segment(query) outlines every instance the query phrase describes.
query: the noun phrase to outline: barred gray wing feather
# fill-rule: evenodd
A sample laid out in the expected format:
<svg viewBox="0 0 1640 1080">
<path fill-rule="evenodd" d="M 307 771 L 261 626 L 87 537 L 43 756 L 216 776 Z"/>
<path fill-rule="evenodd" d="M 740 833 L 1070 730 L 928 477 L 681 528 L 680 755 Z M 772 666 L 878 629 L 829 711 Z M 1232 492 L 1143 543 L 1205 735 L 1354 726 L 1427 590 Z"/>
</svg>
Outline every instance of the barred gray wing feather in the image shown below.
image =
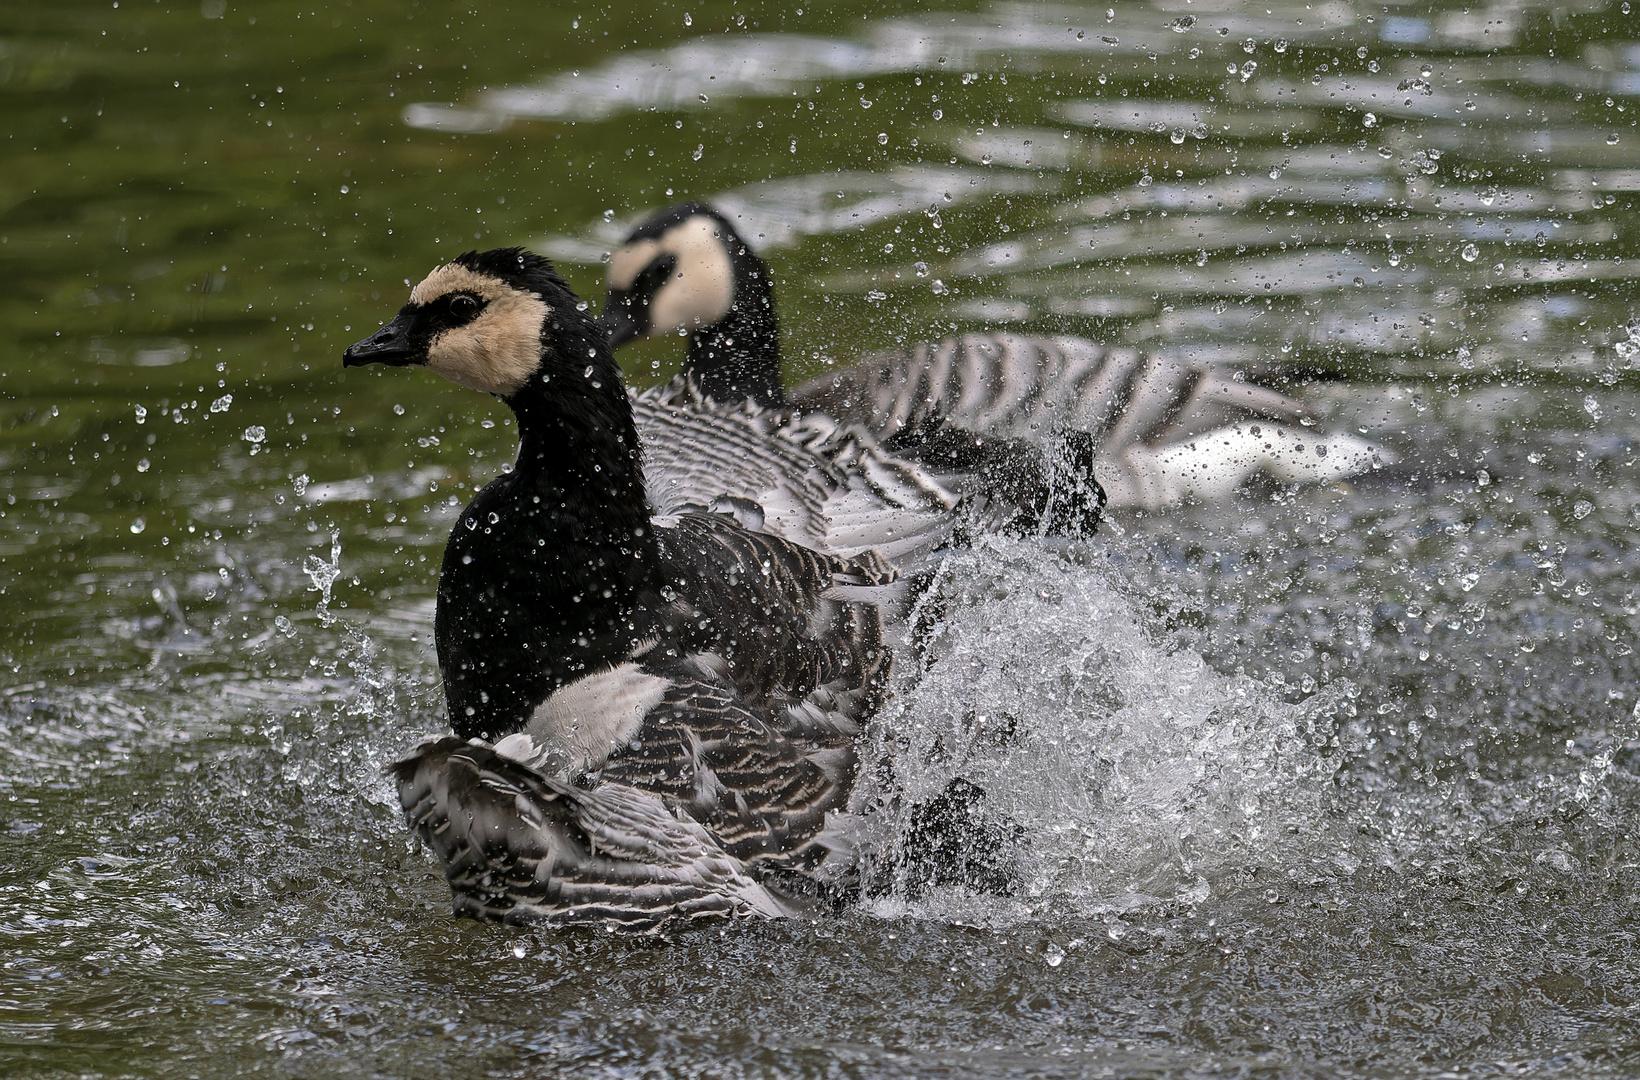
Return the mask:
<svg viewBox="0 0 1640 1080">
<path fill-rule="evenodd" d="M 1177 362 L 1123 348 L 1109 348 L 1081 338 L 996 333 L 967 335 L 873 356 L 849 368 L 817 377 L 793 390 L 791 397 L 803 407 L 821 409 L 842 421 L 863 426 L 883 438 L 938 421 L 981 435 L 1034 438 L 1056 427 L 1072 427 L 1094 433 L 1107 455 L 1131 444 L 1168 441 L 1216 427 L 1240 414 L 1296 421 L 1303 413 L 1298 402 L 1273 391 L 1236 382 L 1226 373 L 1202 364 Z"/>
<path fill-rule="evenodd" d="M 725 496 L 749 499 L 764 508 L 765 527 L 779 535 L 819 545 L 825 541 L 827 528 L 825 507 L 834 494 L 848 485 L 842 470 L 798 444 L 769 437 L 755 426 L 744 422 L 730 410 L 690 407 L 661 391 L 651 390 L 634 396 L 634 410 L 644 454 L 646 486 L 655 512 L 663 516 L 707 509 Z"/>
<path fill-rule="evenodd" d="M 873 550 L 852 556 L 829 555 L 746 527 L 726 515 L 688 514 L 659 532 L 664 576 L 674 591 L 675 634 L 679 647 L 692 654 L 711 656 L 715 674 L 729 682 L 752 707 L 767 710 L 794 708 L 822 690 L 833 704 L 829 712 L 852 716 L 850 729 L 876 707 L 889 670 L 890 654 L 883 641 L 881 605 L 869 601 L 899 579 L 895 568 Z M 855 599 L 839 599 L 837 589 L 855 586 Z"/>
<path fill-rule="evenodd" d="M 646 717 L 637 738 L 609 759 L 596 776 L 603 785 L 627 785 L 657 794 L 668 804 L 705 827 L 728 854 L 748 862 L 805 870 L 822 861 L 828 852 L 823 840 L 828 814 L 846 804 L 856 768 L 853 719 L 816 732 L 777 711 L 752 709 L 733 689 L 704 679 L 681 679 Z"/>
<path fill-rule="evenodd" d="M 943 427 L 982 437 L 1036 441 L 1067 428 L 1089 433 L 1096 440 L 1096 475 L 1114 505 L 1162 506 L 1190 495 L 1225 496 L 1254 472 L 1264 471 L 1282 483 L 1318 482 L 1350 476 L 1391 455 L 1349 434 L 1315 435 L 1285 426 L 1307 420 L 1301 403 L 1276 391 L 1239 381 L 1223 368 L 1100 345 L 1080 338 L 995 333 L 966 335 L 873 356 L 852 367 L 823 375 L 796 388 L 790 396 L 800 407 L 827 411 L 841 422 L 866 428 L 895 447 Z M 1266 434 L 1277 440 L 1264 447 Z"/>
<path fill-rule="evenodd" d="M 819 417 L 798 416 L 748 403 L 725 407 L 702 397 L 690 383 L 677 381 L 634 395 L 634 410 L 645 455 L 645 477 L 652 504 L 660 517 L 720 508 L 726 500 L 748 500 L 760 509 L 764 531 L 826 551 L 853 554 L 875 546 L 891 559 L 912 558 L 945 542 L 957 497 L 924 468 L 885 451 L 870 432 Z"/>
<path fill-rule="evenodd" d="M 657 795 L 614 784 L 585 790 L 544 776 L 486 746 L 448 736 L 426 741 L 388 769 L 395 777 L 408 823 L 431 848 L 445 867 L 457 914 L 492 921 L 562 925 L 591 923 L 632 930 L 652 930 L 668 920 L 751 916 L 778 917 L 791 911 L 745 871 L 699 823 L 671 813 Z"/>
</svg>

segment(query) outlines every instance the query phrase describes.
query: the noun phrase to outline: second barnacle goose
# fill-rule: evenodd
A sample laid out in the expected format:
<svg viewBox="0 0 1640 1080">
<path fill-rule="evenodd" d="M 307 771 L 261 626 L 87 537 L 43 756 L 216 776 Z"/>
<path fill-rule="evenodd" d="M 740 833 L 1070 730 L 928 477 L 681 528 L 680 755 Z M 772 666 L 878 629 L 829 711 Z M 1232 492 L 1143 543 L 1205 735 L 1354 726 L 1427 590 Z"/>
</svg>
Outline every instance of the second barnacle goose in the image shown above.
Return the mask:
<svg viewBox="0 0 1640 1080">
<path fill-rule="evenodd" d="M 601 319 L 615 348 L 638 337 L 681 329 L 689 335 L 685 382 L 699 399 L 722 405 L 744 403 L 750 410 L 769 410 L 765 422 L 850 427 L 878 434 L 871 410 L 840 410 L 800 399 L 789 402 L 781 381 L 778 326 L 769 269 L 717 210 L 702 203 L 683 203 L 642 224 L 611 258 L 608 295 Z M 1052 533 L 1092 533 L 1106 498 L 1094 476 L 1095 447 L 1086 433 L 1059 425 L 1025 440 L 1012 433 L 982 432 L 942 422 L 943 417 L 930 413 L 918 417 L 917 425 L 890 431 L 888 449 L 936 469 L 942 482 L 971 499 L 997 506 L 998 526 L 1015 532 L 1042 529 Z M 794 421 L 788 404 L 800 405 Z"/>
<path fill-rule="evenodd" d="M 674 514 L 654 513 L 634 409 L 603 334 L 545 259 L 517 248 L 464 255 L 432 271 L 388 325 L 345 350 L 345 365 L 424 366 L 461 385 L 500 396 L 516 415 L 521 444 L 515 468 L 486 485 L 456 519 L 439 578 L 434 636 L 454 735 L 427 740 L 392 768 L 407 818 L 443 861 L 458 912 L 487 919 L 648 927 L 668 918 L 787 914 L 798 901 L 775 880 L 831 883 L 847 869 L 849 841 L 839 823 L 854 781 L 856 737 L 883 697 L 892 659 L 878 598 L 900 575 L 879 548 L 841 543 L 881 535 L 888 550 L 911 551 L 950 524 L 943 508 L 901 510 L 850 487 L 836 447 L 810 462 L 821 478 L 773 485 L 786 519 L 776 522 L 748 497 L 768 473 L 719 477 L 723 497 L 698 506 L 713 485 L 699 475 L 685 476 Z M 775 459 L 800 444 L 788 441 L 768 451 Z M 831 549 L 798 541 L 817 534 Z"/>
<path fill-rule="evenodd" d="M 1190 497 L 1225 497 L 1256 472 L 1290 484 L 1338 479 L 1363 471 L 1387 452 L 1348 434 L 1321 435 L 1300 427 L 1305 411 L 1298 401 L 1209 365 L 1183 364 L 1070 336 L 1039 337 L 1012 333 L 969 334 L 870 357 L 787 390 L 780 381 L 779 334 L 769 267 L 750 248 L 725 215 L 705 203 L 684 203 L 662 211 L 638 227 L 609 261 L 605 322 L 615 346 L 637 337 L 682 331 L 690 335 L 686 372 L 722 400 L 743 397 L 765 404 L 787 404 L 866 427 L 896 451 L 913 454 L 930 464 L 953 460 L 974 469 L 976 441 L 1007 448 L 1039 441 L 1045 432 L 1077 428 L 1094 436 L 1085 451 L 1112 505 L 1156 508 Z"/>
</svg>

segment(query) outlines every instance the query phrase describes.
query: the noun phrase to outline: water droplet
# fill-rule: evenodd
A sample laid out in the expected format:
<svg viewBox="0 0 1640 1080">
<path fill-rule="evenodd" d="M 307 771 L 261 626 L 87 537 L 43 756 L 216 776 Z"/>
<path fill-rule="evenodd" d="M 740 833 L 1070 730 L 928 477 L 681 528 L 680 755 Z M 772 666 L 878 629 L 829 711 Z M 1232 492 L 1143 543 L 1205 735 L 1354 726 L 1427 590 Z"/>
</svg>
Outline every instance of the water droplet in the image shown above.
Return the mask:
<svg viewBox="0 0 1640 1080">
<path fill-rule="evenodd" d="M 1047 965 L 1052 968 L 1056 968 L 1062 964 L 1065 958 L 1065 954 L 1062 948 L 1056 943 L 1049 943 L 1044 951 L 1044 958 Z"/>
<path fill-rule="evenodd" d="M 691 13 L 685 12 L 683 18 L 683 24 L 687 27 L 692 26 L 692 18 Z"/>
<path fill-rule="evenodd" d="M 1587 517 L 1593 512 L 1595 508 L 1593 504 L 1587 500 L 1579 500 L 1574 503 L 1573 512 L 1574 518 L 1581 520 Z"/>
<path fill-rule="evenodd" d="M 889 138 L 888 134 L 885 132 L 879 132 L 877 138 L 879 145 L 887 145 Z"/>
<path fill-rule="evenodd" d="M 1250 79 L 1256 71 L 1258 66 L 1255 61 L 1247 61 L 1242 66 L 1240 79 L 1243 84 Z"/>
<path fill-rule="evenodd" d="M 1374 113 L 1368 112 L 1363 116 L 1363 127 L 1371 128 L 1377 125 L 1377 118 Z"/>
<path fill-rule="evenodd" d="M 1474 262 L 1478 258 L 1479 252 L 1478 248 L 1473 242 L 1465 245 L 1461 252 L 1462 259 L 1467 262 Z"/>
<path fill-rule="evenodd" d="M 140 534 L 146 529 L 146 522 L 144 518 L 139 517 L 133 520 L 129 528 L 132 534 Z"/>
<path fill-rule="evenodd" d="M 1184 130 L 1180 129 L 1174 129 L 1170 135 L 1170 141 L 1175 145 L 1182 144 L 1186 138 L 1186 134 Z"/>
<path fill-rule="evenodd" d="M 139 425 L 145 423 L 148 413 L 147 407 L 139 404 L 134 406 L 136 421 Z"/>
<path fill-rule="evenodd" d="M 931 291 L 936 295 L 946 295 L 948 291 L 947 285 L 940 279 L 935 279 L 931 284 Z"/>
<path fill-rule="evenodd" d="M 693 152 L 692 156 L 692 160 L 699 161 L 702 157 L 704 148 L 702 144 L 697 144 L 697 146 Z"/>
<path fill-rule="evenodd" d="M 1175 20 L 1172 25 L 1172 30 L 1177 33 L 1184 33 L 1194 26 L 1197 18 L 1193 15 L 1185 15 Z"/>
<path fill-rule="evenodd" d="M 1620 140 L 1620 136 L 1614 132 L 1607 137 L 1607 145 L 1617 145 Z"/>
<path fill-rule="evenodd" d="M 525 958 L 527 951 L 525 944 L 521 941 L 515 941 L 511 947 L 512 955 L 517 959 L 521 960 Z"/>
<path fill-rule="evenodd" d="M 861 108 L 868 109 L 872 107 L 873 103 L 872 101 L 864 97 L 860 99 Z"/>
</svg>

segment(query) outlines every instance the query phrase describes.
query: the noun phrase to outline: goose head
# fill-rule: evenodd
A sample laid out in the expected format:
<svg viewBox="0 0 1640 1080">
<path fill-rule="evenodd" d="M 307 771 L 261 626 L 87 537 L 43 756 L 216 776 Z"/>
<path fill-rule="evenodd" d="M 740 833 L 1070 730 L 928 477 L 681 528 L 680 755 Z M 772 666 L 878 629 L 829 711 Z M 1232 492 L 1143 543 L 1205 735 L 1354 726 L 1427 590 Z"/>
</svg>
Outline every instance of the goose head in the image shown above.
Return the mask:
<svg viewBox="0 0 1640 1080">
<path fill-rule="evenodd" d="M 344 350 L 343 365 L 423 366 L 457 384 L 512 401 L 533 383 L 549 382 L 559 372 L 619 389 L 619 378 L 601 331 L 547 259 L 519 247 L 466 253 L 432 271 L 412 289 L 408 301 L 388 324 Z"/>
<path fill-rule="evenodd" d="M 750 398 L 764 405 L 784 401 L 779 368 L 779 338 L 769 269 L 721 212 L 704 203 L 688 202 L 666 209 L 637 227 L 609 260 L 606 303 L 601 319 L 613 348 L 636 339 L 683 334 L 689 337 L 687 372 L 707 394 L 723 402 Z"/>
</svg>

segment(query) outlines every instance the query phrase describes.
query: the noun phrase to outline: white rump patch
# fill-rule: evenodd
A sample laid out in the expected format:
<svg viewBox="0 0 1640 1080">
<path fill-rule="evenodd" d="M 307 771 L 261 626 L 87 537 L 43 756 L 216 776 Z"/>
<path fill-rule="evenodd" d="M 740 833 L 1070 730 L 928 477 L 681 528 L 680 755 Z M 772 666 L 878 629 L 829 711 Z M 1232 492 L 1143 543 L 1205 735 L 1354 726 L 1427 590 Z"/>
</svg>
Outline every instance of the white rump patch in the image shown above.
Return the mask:
<svg viewBox="0 0 1640 1080">
<path fill-rule="evenodd" d="M 1255 473 L 1262 473 L 1283 484 L 1331 483 L 1372 469 L 1375 462 L 1390 463 L 1395 459 L 1386 449 L 1347 434 L 1326 435 L 1276 424 L 1241 422 L 1152 450 L 1134 447 L 1123 460 L 1150 482 L 1145 496 L 1130 501 L 1158 507 L 1186 499 L 1226 500 Z"/>
<path fill-rule="evenodd" d="M 643 672 L 637 663 L 628 662 L 578 680 L 560 689 L 535 709 L 523 732 L 543 752 L 564 757 L 575 771 L 595 770 L 616 750 L 630 742 L 648 712 L 660 703 L 672 683 L 667 679 Z"/>
</svg>

